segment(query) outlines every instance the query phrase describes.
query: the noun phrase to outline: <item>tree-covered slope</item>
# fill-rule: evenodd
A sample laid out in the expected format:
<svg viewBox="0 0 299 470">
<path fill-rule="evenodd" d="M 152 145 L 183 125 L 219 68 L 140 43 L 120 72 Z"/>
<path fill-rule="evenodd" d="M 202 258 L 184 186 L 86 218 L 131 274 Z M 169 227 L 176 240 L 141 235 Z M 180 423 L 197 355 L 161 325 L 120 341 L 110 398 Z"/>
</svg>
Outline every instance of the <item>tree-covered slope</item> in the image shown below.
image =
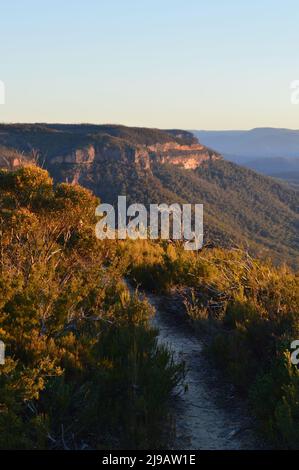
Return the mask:
<svg viewBox="0 0 299 470">
<path fill-rule="evenodd" d="M 293 266 L 298 266 L 298 251 L 299 247 L 298 234 L 299 221 L 298 214 L 298 191 L 284 184 L 229 162 L 223 160 L 219 154 L 203 146 L 187 131 L 138 128 L 113 125 L 73 125 L 53 124 L 25 125 L 0 125 L 0 165 L 1 163 L 1 147 L 3 152 L 2 165 L 10 154 L 15 159 L 16 152 L 22 156 L 20 160 L 35 159 L 41 165 L 48 169 L 55 181 L 78 183 L 90 189 L 105 202 L 116 203 L 118 195 L 127 195 L 129 203 L 204 203 L 205 242 L 210 244 L 227 246 L 233 244 L 241 244 L 249 247 L 255 254 L 268 255 L 280 262 L 286 261 Z"/>
<path fill-rule="evenodd" d="M 226 161 L 220 160 L 208 163 L 203 163 L 195 172 L 187 172 L 183 169 L 164 167 L 158 169 L 157 174 L 165 188 L 175 187 L 178 194 L 187 201 L 203 203 L 208 227 L 220 229 L 220 241 L 229 237 L 233 240 L 247 244 L 263 255 L 270 254 L 277 260 L 287 259 L 293 265 L 298 264 L 298 252 L 299 246 L 298 231 L 299 227 L 298 204 L 298 193 L 287 186 Z"/>
<path fill-rule="evenodd" d="M 205 243 L 223 246 L 227 246 L 236 244 L 248 247 L 255 253 L 265 257 L 270 256 L 277 262 L 286 261 L 294 267 L 298 267 L 298 254 L 299 246 L 298 231 L 299 227 L 298 204 L 298 192 L 281 183 L 226 161 L 220 160 L 203 164 L 195 170 L 188 170 L 170 164 L 162 165 L 154 165 L 151 172 L 138 170 L 125 164 L 118 164 L 110 163 L 100 170 L 97 181 L 83 177 L 81 183 L 91 188 L 104 200 L 111 203 L 116 203 L 118 195 L 128 195 L 128 203 L 137 202 L 148 204 L 165 202 L 169 204 L 175 202 L 197 204 L 202 203 L 204 207 L 204 219 Z"/>
</svg>

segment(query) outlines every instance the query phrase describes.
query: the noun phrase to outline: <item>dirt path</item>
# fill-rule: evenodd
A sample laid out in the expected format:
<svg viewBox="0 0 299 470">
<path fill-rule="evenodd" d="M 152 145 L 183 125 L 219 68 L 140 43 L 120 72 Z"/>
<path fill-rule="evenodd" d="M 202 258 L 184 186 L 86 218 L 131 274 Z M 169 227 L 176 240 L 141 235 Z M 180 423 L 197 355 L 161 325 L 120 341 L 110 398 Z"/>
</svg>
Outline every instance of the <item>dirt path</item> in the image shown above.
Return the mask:
<svg viewBox="0 0 299 470">
<path fill-rule="evenodd" d="M 209 367 L 208 361 L 203 353 L 203 345 L 186 321 L 180 320 L 172 313 L 163 308 L 163 297 L 147 294 L 148 299 L 157 312 L 152 323 L 159 328 L 159 342 L 168 345 L 174 353 L 176 357 L 184 360 L 187 368 L 186 381 L 189 389 L 185 392 L 182 385 L 179 389 L 180 395 L 176 401 L 175 408 L 177 435 L 175 445 L 175 449 L 256 449 L 264 447 L 254 435 L 252 423 L 246 412 L 245 405 L 234 395 L 232 387 L 219 383 L 219 378 L 213 367 Z"/>
</svg>

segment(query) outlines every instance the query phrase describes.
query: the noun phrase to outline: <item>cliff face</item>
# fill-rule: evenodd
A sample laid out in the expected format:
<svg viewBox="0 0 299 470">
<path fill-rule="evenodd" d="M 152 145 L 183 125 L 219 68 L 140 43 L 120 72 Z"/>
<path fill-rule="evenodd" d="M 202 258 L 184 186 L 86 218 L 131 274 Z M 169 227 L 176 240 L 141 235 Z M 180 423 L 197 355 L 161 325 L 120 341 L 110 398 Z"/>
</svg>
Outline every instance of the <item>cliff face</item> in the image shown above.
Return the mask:
<svg viewBox="0 0 299 470">
<path fill-rule="evenodd" d="M 124 166 L 129 168 L 133 171 L 145 171 L 151 174 L 154 164 L 171 164 L 180 166 L 186 169 L 195 169 L 207 160 L 216 160 L 222 157 L 218 154 L 200 143 L 190 132 L 178 130 L 164 130 L 108 125 L 25 125 L 0 125 L 0 166 L 14 168 L 23 164 L 31 158 L 22 156 L 36 154 L 56 180 L 83 183 L 89 182 L 91 190 L 98 179 L 99 172 L 103 172 L 104 167 L 114 165 L 114 170 Z M 9 153 L 1 152 L 1 146 L 11 149 Z"/>
<path fill-rule="evenodd" d="M 210 160 L 216 160 L 221 158 L 220 154 L 217 153 L 198 143 L 189 145 L 180 145 L 176 143 L 170 142 L 165 144 L 157 144 L 149 147 L 150 156 L 155 160 L 161 164 L 168 163 L 181 166 L 187 169 L 195 169 L 200 166 L 203 161 Z"/>
<path fill-rule="evenodd" d="M 73 182 L 80 182 L 80 173 L 91 173 L 101 171 L 102 165 L 120 162 L 136 166 L 137 170 L 145 170 L 151 172 L 152 167 L 155 163 L 164 164 L 171 164 L 180 166 L 186 169 L 195 169 L 201 165 L 203 161 L 222 159 L 220 155 L 200 144 L 182 145 L 174 142 L 160 143 L 147 146 L 138 145 L 134 146 L 130 145 L 123 145 L 119 143 L 112 142 L 101 145 L 90 145 L 84 148 L 76 149 L 69 153 L 62 155 L 58 155 L 48 159 L 48 167 L 54 167 L 68 168 L 68 172 L 73 173 Z M 73 172 L 71 171 L 73 166 Z"/>
<path fill-rule="evenodd" d="M 64 155 L 58 155 L 53 157 L 49 159 L 49 163 L 52 164 L 60 164 L 64 163 L 71 164 L 76 164 L 93 163 L 96 154 L 95 149 L 93 145 L 91 145 L 85 148 L 81 148 L 71 151 L 71 152 Z"/>
</svg>

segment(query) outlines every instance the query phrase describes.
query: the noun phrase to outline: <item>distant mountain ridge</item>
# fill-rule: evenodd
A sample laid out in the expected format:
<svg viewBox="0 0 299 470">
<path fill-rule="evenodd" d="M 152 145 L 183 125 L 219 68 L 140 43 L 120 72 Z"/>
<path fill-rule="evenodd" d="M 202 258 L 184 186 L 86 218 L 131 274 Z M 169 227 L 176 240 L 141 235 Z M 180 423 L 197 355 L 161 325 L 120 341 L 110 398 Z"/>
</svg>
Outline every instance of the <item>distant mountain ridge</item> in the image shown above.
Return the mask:
<svg viewBox="0 0 299 470">
<path fill-rule="evenodd" d="M 238 163 L 243 163 L 250 160 L 261 158 L 286 157 L 291 158 L 299 158 L 299 130 L 284 129 L 276 128 L 256 128 L 248 131 L 204 131 L 198 130 L 192 131 L 194 134 L 203 144 L 211 147 L 222 153 L 226 158 Z"/>
<path fill-rule="evenodd" d="M 34 161 L 48 169 L 55 181 L 66 181 L 80 184 L 92 190 L 103 202 L 116 203 L 118 195 L 126 195 L 129 203 L 204 203 L 205 242 L 216 245 L 229 246 L 237 244 L 246 245 L 255 253 L 271 257 L 277 261 L 286 261 L 295 267 L 299 266 L 298 258 L 299 248 L 298 231 L 299 227 L 298 200 L 299 193 L 286 185 L 224 160 L 221 154 L 199 142 L 190 132 L 178 130 L 163 130 L 110 125 L 19 124 L 15 125 L 0 125 L 0 166 L 11 169 L 25 163 Z"/>
<path fill-rule="evenodd" d="M 195 136 L 199 138 L 201 142 L 212 147 L 223 154 L 226 159 L 253 169 L 266 175 L 276 177 L 284 180 L 299 187 L 299 130 L 271 128 L 257 128 L 247 131 L 193 131 Z"/>
</svg>

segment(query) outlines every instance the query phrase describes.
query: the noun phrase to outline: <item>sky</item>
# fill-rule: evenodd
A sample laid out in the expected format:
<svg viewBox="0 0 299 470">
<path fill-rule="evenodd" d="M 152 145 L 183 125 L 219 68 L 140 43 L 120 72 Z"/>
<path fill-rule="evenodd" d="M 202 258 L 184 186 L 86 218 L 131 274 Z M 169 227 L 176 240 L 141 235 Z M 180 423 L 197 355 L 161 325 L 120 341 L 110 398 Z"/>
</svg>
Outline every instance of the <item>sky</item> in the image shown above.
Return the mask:
<svg viewBox="0 0 299 470">
<path fill-rule="evenodd" d="M 248 129 L 256 127 L 282 127 L 299 128 L 299 106 L 291 103 L 290 83 L 299 79 L 299 0 L 180 0 L 7 0 L 0 0 L 0 80 L 5 84 L 5 104 L 0 104 L 0 122 L 73 122 L 118 123 L 129 125 L 168 128 L 199 129 Z"/>
</svg>

